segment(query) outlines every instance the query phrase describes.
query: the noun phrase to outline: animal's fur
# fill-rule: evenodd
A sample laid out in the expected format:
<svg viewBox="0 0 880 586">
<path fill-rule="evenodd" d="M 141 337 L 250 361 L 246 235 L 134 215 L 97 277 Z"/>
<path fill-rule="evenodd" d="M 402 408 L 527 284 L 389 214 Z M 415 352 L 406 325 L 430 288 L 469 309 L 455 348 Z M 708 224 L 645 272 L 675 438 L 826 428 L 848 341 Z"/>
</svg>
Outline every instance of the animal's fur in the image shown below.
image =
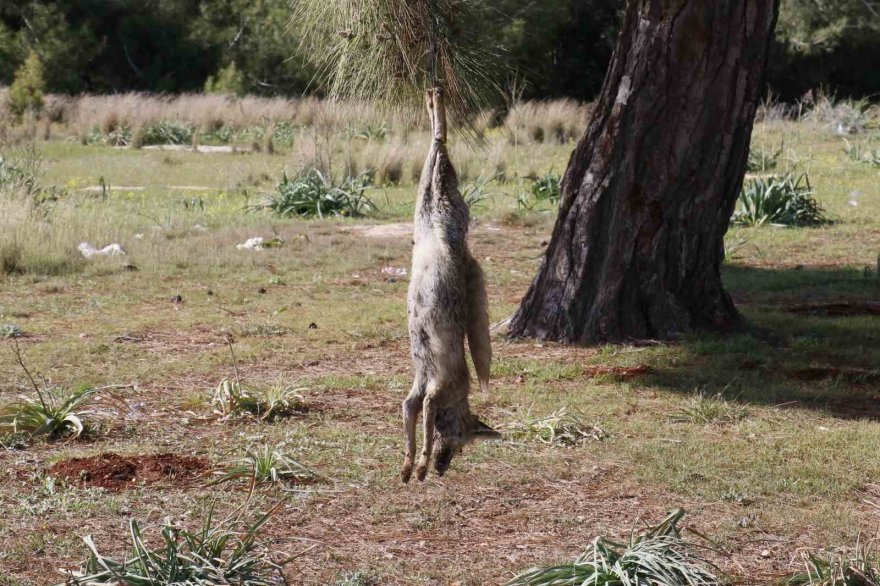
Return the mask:
<svg viewBox="0 0 880 586">
<path fill-rule="evenodd" d="M 431 114 L 434 138 L 422 172 L 414 219 L 413 260 L 408 296 L 409 330 L 415 377 L 412 389 L 402 406 L 406 433 L 406 456 L 401 471 L 403 482 L 409 481 L 414 462 L 416 445 L 416 426 L 419 413 L 423 411 L 424 427 L 424 443 L 416 473 L 419 480 L 424 480 L 432 455 L 436 472 L 441 475 L 446 471 L 453 457 L 467 443 L 480 436 L 498 436 L 471 412 L 468 400 L 470 377 L 465 357 L 464 342 L 467 338 L 481 387 L 487 390 L 491 354 L 485 285 L 482 271 L 467 247 L 468 209 L 458 189 L 458 181 L 445 144 L 445 127 L 440 90 L 429 90 L 428 107 Z"/>
</svg>

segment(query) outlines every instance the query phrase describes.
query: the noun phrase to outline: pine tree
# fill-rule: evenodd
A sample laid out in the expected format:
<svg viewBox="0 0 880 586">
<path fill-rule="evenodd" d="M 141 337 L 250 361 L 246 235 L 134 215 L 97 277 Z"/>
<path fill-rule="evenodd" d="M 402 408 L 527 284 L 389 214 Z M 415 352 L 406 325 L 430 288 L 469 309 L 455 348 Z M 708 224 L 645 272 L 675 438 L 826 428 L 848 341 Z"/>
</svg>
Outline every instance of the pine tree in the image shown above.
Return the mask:
<svg viewBox="0 0 880 586">
<path fill-rule="evenodd" d="M 10 88 L 8 98 L 8 108 L 14 116 L 19 118 L 29 111 L 36 113 L 42 109 L 45 83 L 42 63 L 37 53 L 32 50 L 20 68 L 16 71 L 14 80 Z"/>
</svg>

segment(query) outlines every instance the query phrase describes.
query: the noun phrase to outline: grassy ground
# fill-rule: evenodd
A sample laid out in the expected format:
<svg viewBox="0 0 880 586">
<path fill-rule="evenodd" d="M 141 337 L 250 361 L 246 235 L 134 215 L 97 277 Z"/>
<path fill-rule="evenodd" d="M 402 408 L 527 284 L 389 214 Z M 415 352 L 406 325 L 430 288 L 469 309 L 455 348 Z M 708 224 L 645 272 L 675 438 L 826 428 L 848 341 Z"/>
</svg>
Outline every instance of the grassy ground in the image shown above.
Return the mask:
<svg viewBox="0 0 880 586">
<path fill-rule="evenodd" d="M 66 187 L 70 195 L 59 204 L 52 243 L 67 262 L 0 281 L 0 322 L 16 324 L 28 366 L 57 385 L 130 385 L 100 393 L 96 405 L 104 414 L 103 433 L 69 442 L 35 442 L 25 449 L 0 452 L 0 585 L 45 584 L 61 580 L 58 568 L 75 569 L 87 553 L 80 537 L 91 533 L 103 551 L 124 555 L 127 519 L 135 517 L 153 538 L 164 517 L 195 526 L 214 498 L 225 513 L 246 499 L 246 485 L 205 487 L 203 483 L 147 485 L 116 493 L 53 480 L 45 471 L 58 460 L 113 451 L 131 455 L 164 452 L 203 456 L 213 462 L 258 442 L 283 443 L 289 453 L 330 480 L 294 491 L 265 529 L 271 548 L 296 558 L 286 569 L 291 583 L 421 584 L 499 584 L 531 565 L 573 559 L 595 535 L 623 536 L 642 521 L 659 520 L 667 509 L 684 506 L 691 526 L 717 541 L 714 562 L 749 583 L 767 583 L 803 547 L 853 544 L 859 534 L 874 535 L 880 525 L 880 316 L 837 316 L 798 310 L 804 304 L 876 302 L 880 296 L 876 267 L 880 244 L 880 170 L 845 158 L 840 138 L 814 124 L 782 122 L 756 128 L 753 146 L 775 149 L 784 143 L 784 167 L 797 158 L 835 224 L 816 229 L 732 228 L 728 238 L 727 285 L 750 326 L 734 336 L 694 335 L 673 343 L 576 348 L 507 340 L 496 331 L 492 391 L 474 396 L 475 409 L 496 427 L 567 408 L 607 435 L 575 447 L 550 446 L 525 438 L 475 445 L 455 460 L 447 476 L 405 486 L 395 476 L 403 454 L 399 404 L 410 386 L 404 279 L 389 279 L 384 267 L 408 268 L 410 242 L 405 230 L 367 230 L 369 224 L 407 222 L 415 191 L 408 183 L 371 192 L 380 211 L 370 220 L 282 220 L 240 210 L 297 163 L 288 155 L 137 151 L 57 141 L 40 144 L 48 184 Z M 515 183 L 506 183 L 476 209 L 471 243 L 487 274 L 492 322 L 510 316 L 527 287 L 552 227 L 553 211 L 516 212 Z M 277 423 L 210 421 L 210 393 L 234 369 L 224 337 L 231 332 L 243 380 L 258 387 L 279 384 L 301 387 L 308 411 Z M 563 169 L 571 146 L 524 147 L 521 154 L 537 172 Z M 26 380 L 6 345 L 0 351 L 0 403 L 15 399 Z M 129 252 L 123 257 L 76 261 L 75 245 L 83 239 L 100 246 L 116 240 Z M 261 251 L 236 250 L 235 245 L 254 235 L 283 238 L 284 247 Z M 253 496 L 253 506 L 267 508 L 282 492 L 269 488 Z M 110 192 L 87 191 L 103 178 Z"/>
</svg>

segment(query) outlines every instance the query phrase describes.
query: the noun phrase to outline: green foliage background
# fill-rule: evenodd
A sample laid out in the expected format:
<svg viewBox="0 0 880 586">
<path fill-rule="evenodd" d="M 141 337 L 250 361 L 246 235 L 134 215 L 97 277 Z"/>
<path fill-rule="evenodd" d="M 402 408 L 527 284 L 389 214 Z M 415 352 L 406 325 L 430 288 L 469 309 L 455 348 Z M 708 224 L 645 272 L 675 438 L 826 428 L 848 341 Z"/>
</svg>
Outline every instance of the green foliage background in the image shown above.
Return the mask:
<svg viewBox="0 0 880 586">
<path fill-rule="evenodd" d="M 4 0 L 0 5 L 0 84 L 11 85 L 15 72 L 33 49 L 43 64 L 48 91 L 68 93 L 137 90 L 164 92 L 200 91 L 207 79 L 234 62 L 243 76 L 244 92 L 293 95 L 321 90 L 314 78 L 314 71 L 296 50 L 299 42 L 288 26 L 292 11 L 289 0 Z M 479 5 L 480 22 L 462 23 L 494 48 L 504 52 L 518 77 L 526 80 L 525 98 L 568 96 L 588 100 L 599 90 L 615 40 L 625 0 L 466 0 Z M 876 0 L 783 0 L 776 48 L 771 66 L 771 85 L 783 99 L 794 99 L 820 84 L 841 95 L 868 95 L 880 93 L 880 3 Z"/>
</svg>

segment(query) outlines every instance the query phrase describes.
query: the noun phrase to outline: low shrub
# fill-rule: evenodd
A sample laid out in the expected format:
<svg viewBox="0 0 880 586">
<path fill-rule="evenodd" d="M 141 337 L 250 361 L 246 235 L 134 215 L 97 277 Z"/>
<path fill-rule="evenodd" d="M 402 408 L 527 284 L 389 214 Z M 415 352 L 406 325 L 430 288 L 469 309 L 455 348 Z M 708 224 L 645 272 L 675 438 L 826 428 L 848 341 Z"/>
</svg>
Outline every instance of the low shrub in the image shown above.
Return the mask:
<svg viewBox="0 0 880 586">
<path fill-rule="evenodd" d="M 548 201 L 554 204 L 558 203 L 561 196 L 561 176 L 551 171 L 540 176 L 532 177 L 531 194 L 535 201 L 539 202 L 544 201 Z"/>
<path fill-rule="evenodd" d="M 174 145 L 189 144 L 192 140 L 194 128 L 190 124 L 182 122 L 163 120 L 144 127 L 142 136 L 138 139 L 142 145 L 157 145 L 170 144 Z"/>
<path fill-rule="evenodd" d="M 24 396 L 18 401 L 0 408 L 0 431 L 8 433 L 24 432 L 32 436 L 47 435 L 52 438 L 66 437 L 75 438 L 81 435 L 85 429 L 87 412 L 82 410 L 92 399 L 97 390 L 90 387 L 79 387 L 74 389 L 54 388 L 42 390 L 35 388 L 36 397 Z"/>
<path fill-rule="evenodd" d="M 214 392 L 211 403 L 215 413 L 223 419 L 252 416 L 262 420 L 274 419 L 289 416 L 301 410 L 303 405 L 303 398 L 299 393 L 300 389 L 290 387 L 274 386 L 264 389 L 257 389 L 245 386 L 238 380 L 223 379 Z"/>
<path fill-rule="evenodd" d="M 283 452 L 281 446 L 264 445 L 257 447 L 249 447 L 243 456 L 227 460 L 220 463 L 215 474 L 220 477 L 210 484 L 215 484 L 228 481 L 246 479 L 253 484 L 288 482 L 293 483 L 304 483 L 311 482 L 317 479 L 318 475 L 307 467 Z"/>
<path fill-rule="evenodd" d="M 91 536 L 82 538 L 91 553 L 79 572 L 70 572 L 67 583 L 80 586 L 91 586 L 101 584 L 150 585 L 157 584 L 205 585 L 210 584 L 246 584 L 250 586 L 270 586 L 284 582 L 280 566 L 272 560 L 271 552 L 257 541 L 258 532 L 283 503 L 279 503 L 265 514 L 257 515 L 250 521 L 243 521 L 243 512 L 215 524 L 213 504 L 201 528 L 195 531 L 178 527 L 167 520 L 161 531 L 161 545 L 152 549 L 146 544 L 138 522 L 133 519 L 129 521 L 130 555 L 121 561 L 106 557 L 100 553 Z"/>
<path fill-rule="evenodd" d="M 641 586 L 657 585 L 698 586 L 717 586 L 721 583 L 709 563 L 694 553 L 695 546 L 682 539 L 678 525 L 685 513 L 679 508 L 657 525 L 636 536 L 631 537 L 628 543 L 618 543 L 598 536 L 582 555 L 570 563 L 528 570 L 508 582 L 506 586 L 620 586 L 624 585 Z"/>
<path fill-rule="evenodd" d="M 277 193 L 272 196 L 267 203 L 254 207 L 269 210 L 275 215 L 283 217 L 318 217 L 333 216 L 356 217 L 364 216 L 376 210 L 376 206 L 366 194 L 372 183 L 369 174 L 363 174 L 357 177 L 349 177 L 337 186 L 328 177 L 316 169 L 312 169 L 295 177 L 289 177 L 285 174 L 276 188 Z"/>
<path fill-rule="evenodd" d="M 673 421 L 680 422 L 686 422 L 703 425 L 719 423 L 734 423 L 745 418 L 747 414 L 746 406 L 726 400 L 722 394 L 708 395 L 700 393 L 690 399 L 687 405 L 678 410 L 673 417 Z"/>
<path fill-rule="evenodd" d="M 4 323 L 0 325 L 0 338 L 17 338 L 21 336 L 23 332 L 18 324 Z"/>
<path fill-rule="evenodd" d="M 843 549 L 821 552 L 813 552 L 805 551 L 800 554 L 805 569 L 787 576 L 778 582 L 778 586 L 874 586 L 880 583 L 880 558 L 873 548 L 875 541 L 870 541 L 865 544 L 857 544 L 854 550 L 848 551 Z"/>
<path fill-rule="evenodd" d="M 799 227 L 804 226 L 817 226 L 830 223 L 821 206 L 813 196 L 813 191 L 806 172 L 799 175 L 789 172 L 783 175 L 756 178 L 748 180 L 743 187 L 739 200 L 739 208 L 734 212 L 732 220 L 734 224 L 749 226 L 761 226 L 767 224 Z"/>
<path fill-rule="evenodd" d="M 600 427 L 586 423 L 581 414 L 570 412 L 564 407 L 545 417 L 528 417 L 521 421 L 506 425 L 503 429 L 509 433 L 516 439 L 533 439 L 545 444 L 571 446 L 587 442 L 605 439 L 608 435 Z"/>
<path fill-rule="evenodd" d="M 477 206 L 495 194 L 489 190 L 489 186 L 495 179 L 495 177 L 486 177 L 481 175 L 473 181 L 466 183 L 461 190 L 461 194 L 466 204 L 470 207 Z"/>
</svg>

